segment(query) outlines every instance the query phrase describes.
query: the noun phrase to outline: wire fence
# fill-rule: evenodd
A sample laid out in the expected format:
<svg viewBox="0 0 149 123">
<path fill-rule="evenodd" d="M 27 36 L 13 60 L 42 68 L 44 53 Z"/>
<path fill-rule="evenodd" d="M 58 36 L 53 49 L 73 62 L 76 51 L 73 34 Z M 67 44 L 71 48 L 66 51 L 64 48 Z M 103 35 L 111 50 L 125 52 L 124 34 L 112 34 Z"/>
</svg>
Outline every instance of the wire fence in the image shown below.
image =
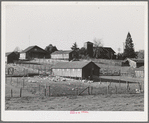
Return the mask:
<svg viewBox="0 0 149 123">
<path fill-rule="evenodd" d="M 101 79 L 97 82 L 93 82 L 89 80 L 82 80 L 68 79 L 60 77 L 51 76 L 52 70 L 51 72 L 51 68 L 53 64 L 33 64 L 29 63 L 29 64 L 25 63 L 22 63 L 18 64 L 7 64 L 6 67 L 6 81 L 5 79 L 6 87 L 6 97 L 13 97 L 34 96 L 66 96 L 70 95 L 74 96 L 83 95 L 88 95 L 109 94 L 113 94 L 134 93 L 142 93 L 144 90 L 144 83 L 143 81 L 137 82 L 122 81 L 117 80 Z M 102 74 L 105 75 L 110 75 L 114 72 L 114 75 L 121 75 L 120 71 L 112 71 L 106 73 L 107 70 L 103 70 Z M 10 68 L 14 69 L 13 73 L 11 73 L 12 71 Z M 35 77 L 30 77 L 32 75 Z"/>
<path fill-rule="evenodd" d="M 108 82 L 102 81 L 98 82 L 94 82 L 87 80 L 80 80 L 68 79 L 60 77 L 56 77 L 52 76 L 44 77 L 36 76 L 38 77 L 6 77 L 6 81 L 5 79 L 6 85 L 6 97 L 19 97 L 34 96 L 32 97 L 39 96 L 67 96 L 71 95 L 72 96 L 87 95 L 91 95 L 110 94 L 130 94 L 143 93 L 144 91 L 144 83 L 142 82 L 133 83 L 127 82 L 128 81 L 122 83 L 120 82 L 115 83 L 113 82 Z"/>
</svg>

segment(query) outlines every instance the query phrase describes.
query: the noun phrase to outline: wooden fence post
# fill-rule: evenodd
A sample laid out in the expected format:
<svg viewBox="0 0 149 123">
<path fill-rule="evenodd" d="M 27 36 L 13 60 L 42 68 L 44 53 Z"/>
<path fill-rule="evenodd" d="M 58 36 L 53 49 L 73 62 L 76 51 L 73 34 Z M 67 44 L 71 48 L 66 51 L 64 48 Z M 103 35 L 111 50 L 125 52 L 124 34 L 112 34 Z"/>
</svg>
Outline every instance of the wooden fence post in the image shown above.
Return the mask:
<svg viewBox="0 0 149 123">
<path fill-rule="evenodd" d="M 23 89 L 24 87 L 24 78 L 23 80 Z"/>
<path fill-rule="evenodd" d="M 46 95 L 46 87 L 45 89 L 45 97 Z"/>
<path fill-rule="evenodd" d="M 20 97 L 22 97 L 22 88 L 20 88 Z"/>
<path fill-rule="evenodd" d="M 11 97 L 13 97 L 13 92 L 11 88 Z"/>
<path fill-rule="evenodd" d="M 117 95 L 117 86 L 115 84 L 116 93 Z"/>
<path fill-rule="evenodd" d="M 130 90 L 129 85 L 129 81 L 127 84 L 127 90 L 129 91 Z"/>
<path fill-rule="evenodd" d="M 141 86 L 139 82 L 138 83 L 140 91 L 141 90 Z"/>
<path fill-rule="evenodd" d="M 90 95 L 90 86 L 88 86 L 88 95 Z"/>
<path fill-rule="evenodd" d="M 49 98 L 50 96 L 50 85 L 49 87 Z"/>
<path fill-rule="evenodd" d="M 127 80 L 126 82 L 126 92 L 127 94 L 128 85 L 127 84 Z"/>
<path fill-rule="evenodd" d="M 119 80 L 119 88 L 121 86 L 120 79 Z"/>
<path fill-rule="evenodd" d="M 109 86 L 107 81 L 107 95 L 109 92 Z"/>
<path fill-rule="evenodd" d="M 93 87 L 91 85 L 91 96 L 92 94 Z"/>
<path fill-rule="evenodd" d="M 24 77 L 26 72 L 25 68 L 24 67 Z"/>
</svg>

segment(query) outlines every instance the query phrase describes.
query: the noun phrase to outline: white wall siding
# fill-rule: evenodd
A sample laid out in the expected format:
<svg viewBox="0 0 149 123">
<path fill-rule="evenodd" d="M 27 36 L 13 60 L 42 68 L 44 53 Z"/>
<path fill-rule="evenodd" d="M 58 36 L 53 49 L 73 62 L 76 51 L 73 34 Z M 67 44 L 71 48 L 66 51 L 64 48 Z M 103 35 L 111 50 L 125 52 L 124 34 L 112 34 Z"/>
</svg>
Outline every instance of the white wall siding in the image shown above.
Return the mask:
<svg viewBox="0 0 149 123">
<path fill-rule="evenodd" d="M 7 56 L 5 56 L 5 63 L 7 63 Z"/>
<path fill-rule="evenodd" d="M 51 59 L 69 59 L 69 54 L 51 54 Z"/>
<path fill-rule="evenodd" d="M 135 71 L 135 73 L 136 77 L 141 78 L 139 77 L 143 78 L 144 76 L 144 72 L 142 71 Z"/>
<path fill-rule="evenodd" d="M 82 77 L 82 69 L 52 69 L 53 74 L 59 76 L 73 77 Z"/>
<path fill-rule="evenodd" d="M 26 53 L 20 53 L 20 59 L 26 59 Z"/>
<path fill-rule="evenodd" d="M 132 60 L 128 59 L 130 67 L 134 68 L 138 67 L 136 65 L 136 62 Z"/>
</svg>

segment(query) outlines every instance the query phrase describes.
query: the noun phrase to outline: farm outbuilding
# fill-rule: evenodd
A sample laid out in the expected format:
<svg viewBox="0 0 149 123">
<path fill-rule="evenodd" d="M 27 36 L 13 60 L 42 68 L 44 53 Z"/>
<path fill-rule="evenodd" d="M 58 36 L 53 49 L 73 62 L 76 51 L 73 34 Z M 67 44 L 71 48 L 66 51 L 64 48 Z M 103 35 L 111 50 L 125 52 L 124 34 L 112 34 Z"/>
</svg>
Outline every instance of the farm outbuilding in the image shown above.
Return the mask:
<svg viewBox="0 0 149 123">
<path fill-rule="evenodd" d="M 85 42 L 84 45 L 84 46 L 87 51 L 87 52 L 91 58 L 92 56 L 93 58 L 93 43 L 88 41 L 89 42 Z"/>
<path fill-rule="evenodd" d="M 69 61 L 73 59 L 73 57 L 75 54 L 75 52 L 71 50 L 66 50 L 62 51 L 64 50 L 58 50 L 60 51 L 56 51 L 51 54 L 51 59 L 60 60 L 69 60 Z"/>
<path fill-rule="evenodd" d="M 138 78 L 143 78 L 144 76 L 144 66 L 137 68 L 135 68 L 135 76 Z"/>
<path fill-rule="evenodd" d="M 98 57 L 97 56 L 100 58 L 105 59 L 115 59 L 116 55 L 115 57 L 115 51 L 110 47 L 93 47 L 93 56 L 96 57 L 94 56 Z"/>
<path fill-rule="evenodd" d="M 93 62 L 92 61 L 88 62 L 79 61 L 76 61 L 72 62 L 62 62 L 58 63 L 54 66 L 52 67 L 52 71 L 54 75 L 58 76 L 69 77 L 73 77 L 87 79 L 93 79 L 93 76 L 97 76 L 98 77 L 99 75 L 100 67 L 98 66 Z"/>
<path fill-rule="evenodd" d="M 36 58 L 45 58 L 48 53 L 43 49 L 35 45 L 36 46 L 31 46 L 27 48 L 20 53 L 20 59 L 23 60 L 28 60 Z"/>
<path fill-rule="evenodd" d="M 19 53 L 17 52 L 7 52 L 5 55 L 5 62 L 8 63 L 13 63 L 18 60 L 19 60 Z"/>
<path fill-rule="evenodd" d="M 144 59 L 132 59 L 128 58 L 126 59 L 122 62 L 122 66 L 129 66 L 133 68 L 138 68 L 142 66 L 144 66 Z"/>
</svg>

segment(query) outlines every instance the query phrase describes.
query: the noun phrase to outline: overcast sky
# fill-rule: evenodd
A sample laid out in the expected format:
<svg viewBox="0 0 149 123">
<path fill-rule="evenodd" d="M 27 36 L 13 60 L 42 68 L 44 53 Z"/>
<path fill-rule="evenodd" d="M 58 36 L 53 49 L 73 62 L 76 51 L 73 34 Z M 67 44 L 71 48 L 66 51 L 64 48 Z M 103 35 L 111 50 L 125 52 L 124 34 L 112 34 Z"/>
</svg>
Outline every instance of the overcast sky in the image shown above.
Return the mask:
<svg viewBox="0 0 149 123">
<path fill-rule="evenodd" d="M 64 4 L 60 4 L 60 3 L 56 5 L 48 3 L 44 4 L 40 4 L 36 5 L 35 3 L 31 5 L 14 5 L 12 4 L 6 5 L 5 11 L 5 15 L 6 45 L 6 52 L 14 50 L 17 46 L 23 50 L 29 46 L 36 45 L 41 46 L 39 47 L 44 48 L 48 45 L 51 44 L 55 46 L 60 50 L 69 50 L 73 43 L 76 42 L 79 48 L 83 47 L 85 41 L 89 41 L 93 42 L 93 38 L 101 39 L 105 47 L 112 47 L 117 53 L 119 48 L 121 48 L 121 53 L 123 50 L 123 42 L 125 42 L 128 32 L 130 32 L 136 50 L 144 49 L 145 35 L 145 8 L 144 4 L 140 5 L 122 5 L 124 4 L 118 5 L 105 5 L 98 3 L 100 4 L 67 4 L 69 5 Z"/>
</svg>

